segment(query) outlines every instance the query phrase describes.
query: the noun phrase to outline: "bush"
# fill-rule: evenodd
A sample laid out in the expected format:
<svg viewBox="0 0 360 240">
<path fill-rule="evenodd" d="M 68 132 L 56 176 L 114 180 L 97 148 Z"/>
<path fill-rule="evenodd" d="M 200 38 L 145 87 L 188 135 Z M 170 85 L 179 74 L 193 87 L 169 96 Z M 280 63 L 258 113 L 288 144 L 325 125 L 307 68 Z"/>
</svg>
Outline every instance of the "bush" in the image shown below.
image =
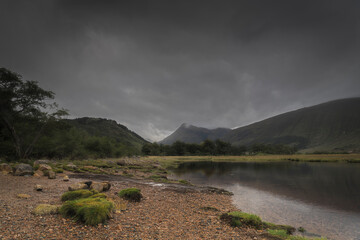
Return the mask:
<svg viewBox="0 0 360 240">
<path fill-rule="evenodd" d="M 64 193 L 61 198 L 61 201 L 67 201 L 79 199 L 83 198 L 87 198 L 95 194 L 97 194 L 97 192 L 93 190 L 81 189 L 82 190 L 69 191 Z"/>
<path fill-rule="evenodd" d="M 127 188 L 129 189 L 124 189 L 120 191 L 118 195 L 122 198 L 126 199 L 127 200 L 136 202 L 140 202 L 141 198 L 143 197 L 140 191 L 140 189 L 134 188 Z"/>
<path fill-rule="evenodd" d="M 110 216 L 111 212 L 114 207 L 113 203 L 104 198 L 99 197 L 95 198 L 84 198 L 65 202 L 58 211 L 65 217 L 70 217 L 78 221 L 83 222 L 88 225 L 96 225 L 100 223 L 104 223 Z"/>
</svg>

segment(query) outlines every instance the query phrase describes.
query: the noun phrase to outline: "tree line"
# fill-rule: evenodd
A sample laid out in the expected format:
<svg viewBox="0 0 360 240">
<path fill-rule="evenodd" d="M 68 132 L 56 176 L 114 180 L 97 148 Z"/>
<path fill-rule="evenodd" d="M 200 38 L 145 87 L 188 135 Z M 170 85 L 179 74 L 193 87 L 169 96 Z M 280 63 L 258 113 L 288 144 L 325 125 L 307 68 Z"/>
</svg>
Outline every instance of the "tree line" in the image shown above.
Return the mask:
<svg viewBox="0 0 360 240">
<path fill-rule="evenodd" d="M 206 140 L 199 144 L 191 143 L 186 143 L 179 141 L 177 141 L 170 145 L 166 145 L 155 143 L 148 143 L 143 145 L 142 150 L 142 154 L 150 156 L 198 156 L 209 155 L 213 156 L 222 155 L 231 155 L 236 156 L 250 154 L 250 155 L 262 153 L 267 154 L 292 154 L 297 151 L 296 147 L 278 144 L 255 144 L 248 146 L 243 145 L 239 146 L 235 146 L 230 143 L 222 141 L 218 139 L 214 141 Z"/>
<path fill-rule="evenodd" d="M 5 68 L 0 68 L 0 157 L 11 161 L 12 160 L 36 158 L 54 158 L 58 159 L 67 158 L 74 158 L 78 159 L 91 158 L 119 157 L 126 155 L 136 155 L 140 154 L 140 150 L 126 143 L 120 142 L 113 138 L 104 136 L 94 136 L 65 122 L 62 118 L 68 114 L 67 109 L 59 108 L 54 99 L 54 93 L 43 89 L 34 81 L 26 81 L 22 79 L 22 76 Z"/>
</svg>

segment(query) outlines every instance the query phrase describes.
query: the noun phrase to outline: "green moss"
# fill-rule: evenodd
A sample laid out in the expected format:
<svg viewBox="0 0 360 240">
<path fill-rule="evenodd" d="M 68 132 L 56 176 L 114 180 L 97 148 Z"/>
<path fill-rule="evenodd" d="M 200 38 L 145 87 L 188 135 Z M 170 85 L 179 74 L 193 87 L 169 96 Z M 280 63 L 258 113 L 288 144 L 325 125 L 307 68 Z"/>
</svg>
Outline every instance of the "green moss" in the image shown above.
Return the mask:
<svg viewBox="0 0 360 240">
<path fill-rule="evenodd" d="M 262 223 L 261 218 L 256 215 L 246 213 L 237 211 L 233 211 L 235 212 L 231 212 L 227 214 L 232 217 L 232 220 L 231 225 L 236 226 L 242 225 L 242 224 L 252 226 L 256 228 L 257 229 L 261 229 L 262 227 Z M 239 224 L 240 222 L 241 224 Z"/>
<path fill-rule="evenodd" d="M 82 190 L 70 191 L 66 192 L 62 195 L 61 200 L 61 201 L 65 201 L 74 200 L 82 198 L 87 198 L 95 194 L 97 194 L 97 192 L 93 190 L 81 189 Z"/>
<path fill-rule="evenodd" d="M 294 227 L 287 225 L 278 225 L 271 223 L 267 222 L 263 222 L 263 227 L 264 229 L 279 230 L 285 230 L 287 234 L 293 234 L 293 231 L 294 233 L 296 229 Z"/>
<path fill-rule="evenodd" d="M 38 215 L 45 215 L 54 214 L 58 213 L 59 206 L 55 205 L 45 204 L 40 204 L 33 210 L 33 214 Z"/>
<path fill-rule="evenodd" d="M 142 195 L 140 191 L 140 189 L 134 188 L 127 188 L 129 189 L 124 189 L 119 192 L 119 197 L 123 198 L 130 201 L 139 202 L 143 196 Z"/>
<path fill-rule="evenodd" d="M 55 173 L 62 173 L 65 171 L 63 169 L 59 168 L 55 168 L 53 169 Z"/>
<path fill-rule="evenodd" d="M 103 193 L 99 193 L 95 194 L 89 197 L 92 198 L 107 198 L 107 195 Z"/>
<path fill-rule="evenodd" d="M 86 198 L 69 201 L 65 202 L 58 211 L 65 217 L 70 217 L 78 221 L 83 222 L 88 225 L 96 225 L 100 223 L 104 223 L 110 216 L 111 212 L 114 207 L 113 203 L 104 198 L 97 197 L 99 198 Z"/>
<path fill-rule="evenodd" d="M 180 183 L 186 185 L 192 185 L 190 182 L 186 180 L 181 179 L 177 181 Z"/>
</svg>

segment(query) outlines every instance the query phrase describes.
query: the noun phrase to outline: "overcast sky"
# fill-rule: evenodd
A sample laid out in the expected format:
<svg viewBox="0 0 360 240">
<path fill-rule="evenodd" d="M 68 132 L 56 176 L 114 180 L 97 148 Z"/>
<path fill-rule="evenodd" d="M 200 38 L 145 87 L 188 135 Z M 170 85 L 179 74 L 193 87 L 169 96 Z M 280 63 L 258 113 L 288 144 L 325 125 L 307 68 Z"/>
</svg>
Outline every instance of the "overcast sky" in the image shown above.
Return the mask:
<svg viewBox="0 0 360 240">
<path fill-rule="evenodd" d="M 184 123 L 210 128 L 242 126 L 281 113 L 335 99 L 360 96 L 360 1 L 319 1 L 313 0 L 283 1 L 253 0 L 245 1 L 203 0 L 126 1 L 36 0 L 0 0 L 0 67 L 5 67 L 22 75 L 25 80 L 37 80 L 42 88 L 55 92 L 57 103 L 70 110 L 71 117 L 91 116 L 113 119 L 146 138 L 154 141 L 162 139 Z"/>
</svg>

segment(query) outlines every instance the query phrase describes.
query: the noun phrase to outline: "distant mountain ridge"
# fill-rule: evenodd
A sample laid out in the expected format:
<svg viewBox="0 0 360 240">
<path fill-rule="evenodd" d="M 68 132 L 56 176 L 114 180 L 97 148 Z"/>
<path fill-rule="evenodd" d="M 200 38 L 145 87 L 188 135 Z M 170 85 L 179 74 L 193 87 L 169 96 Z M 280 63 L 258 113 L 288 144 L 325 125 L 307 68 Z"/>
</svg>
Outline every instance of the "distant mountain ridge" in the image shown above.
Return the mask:
<svg viewBox="0 0 360 240">
<path fill-rule="evenodd" d="M 107 137 L 114 139 L 118 142 L 122 143 L 128 146 L 133 147 L 140 150 L 143 144 L 148 142 L 140 136 L 134 132 L 129 130 L 126 126 L 119 124 L 114 120 L 100 118 L 82 117 L 83 118 L 69 119 L 65 119 L 64 121 L 69 124 L 79 129 L 86 131 L 88 134 L 96 136 Z"/>
<path fill-rule="evenodd" d="M 160 143 L 165 144 L 171 144 L 179 140 L 188 143 L 200 143 L 206 139 L 215 140 L 221 138 L 231 131 L 231 129 L 223 128 L 209 129 L 195 126 L 184 123 L 175 131 L 175 132 L 166 138 L 161 141 Z"/>
<path fill-rule="evenodd" d="M 349 98 L 345 99 L 336 100 L 312 106 L 281 114 L 249 125 L 231 130 L 219 138 L 235 145 L 250 145 L 256 143 L 261 143 L 282 144 L 294 146 L 305 152 L 314 151 L 360 151 L 360 98 Z M 208 136 L 199 134 L 198 131 L 189 131 L 200 129 L 205 132 L 204 128 L 193 127 L 184 132 L 181 127 L 162 142 L 165 144 L 169 144 L 166 139 L 171 139 L 171 142 L 178 140 L 190 143 L 192 136 L 196 135 L 196 142 L 203 142 Z"/>
</svg>

